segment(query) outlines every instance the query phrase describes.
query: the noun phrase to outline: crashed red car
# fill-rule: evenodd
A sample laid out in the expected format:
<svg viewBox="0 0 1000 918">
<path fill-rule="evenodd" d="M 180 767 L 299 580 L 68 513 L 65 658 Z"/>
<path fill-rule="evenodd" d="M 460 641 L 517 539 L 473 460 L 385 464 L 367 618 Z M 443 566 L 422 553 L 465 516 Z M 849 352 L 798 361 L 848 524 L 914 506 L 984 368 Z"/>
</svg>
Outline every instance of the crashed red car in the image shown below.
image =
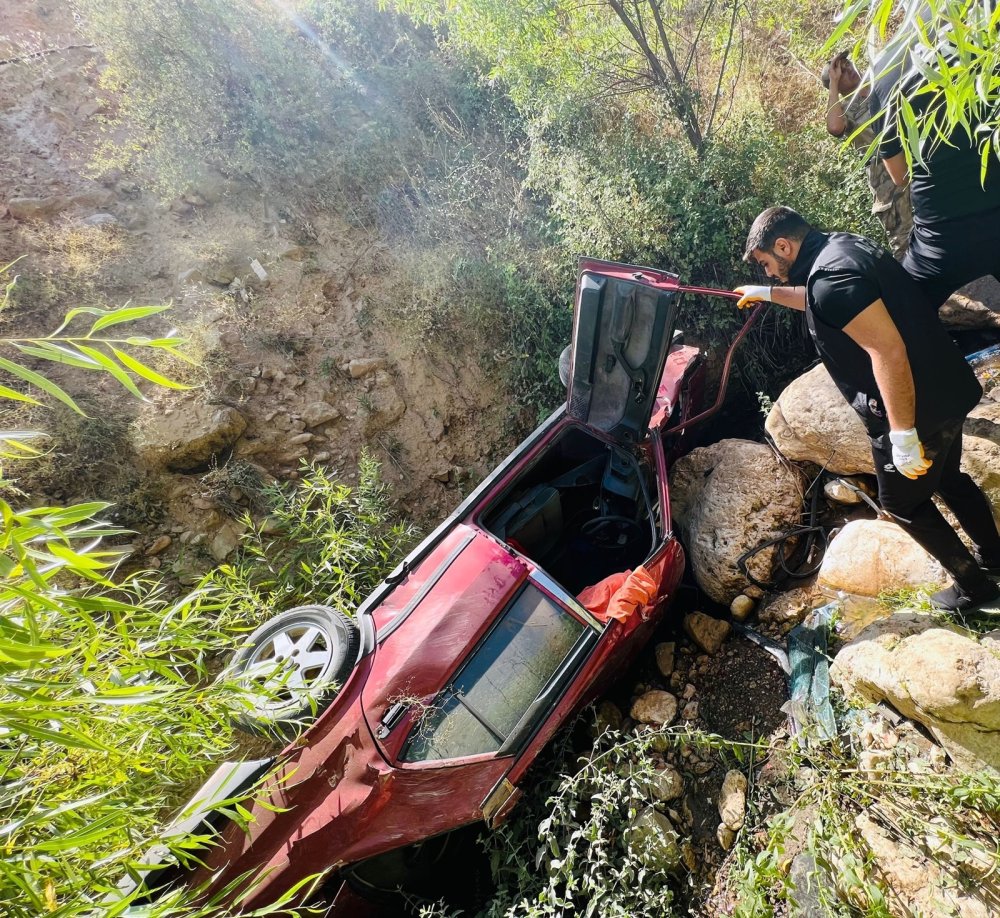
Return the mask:
<svg viewBox="0 0 1000 918">
<path fill-rule="evenodd" d="M 705 371 L 699 349 L 683 344 L 673 327 L 681 293 L 727 293 L 680 286 L 677 276 L 662 271 L 583 259 L 577 284 L 567 402 L 542 424 L 411 554 L 357 611 L 356 627 L 311 606 L 259 631 L 264 635 L 243 653 L 250 670 L 275 657 L 297 666 L 294 681 L 304 689 L 339 675 L 340 690 L 310 728 L 275 759 L 221 767 L 189 812 L 185 831 L 201 823 L 216 802 L 259 780 L 246 827 L 222 819 L 215 844 L 184 880 L 234 899 L 234 887 L 244 889 L 241 910 L 268 905 L 311 876 L 329 871 L 324 889 L 333 914 L 357 914 L 356 891 L 377 889 L 379 876 L 396 877 L 391 858 L 416 844 L 472 823 L 499 824 L 517 803 L 528 769 L 556 731 L 622 671 L 657 626 L 683 574 L 685 557 L 671 524 L 667 469 L 672 458 L 685 448 Z"/>
</svg>

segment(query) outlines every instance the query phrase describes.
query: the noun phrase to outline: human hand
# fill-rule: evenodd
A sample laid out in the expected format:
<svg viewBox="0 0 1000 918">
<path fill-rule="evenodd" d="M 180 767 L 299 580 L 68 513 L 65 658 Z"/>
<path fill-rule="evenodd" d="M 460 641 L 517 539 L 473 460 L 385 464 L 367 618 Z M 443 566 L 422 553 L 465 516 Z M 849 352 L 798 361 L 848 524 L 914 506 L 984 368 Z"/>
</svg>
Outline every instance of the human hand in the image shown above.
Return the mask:
<svg viewBox="0 0 1000 918">
<path fill-rule="evenodd" d="M 734 292 L 740 294 L 740 299 L 736 302 L 739 308 L 747 308 L 756 303 L 765 302 L 772 302 L 772 292 L 773 288 L 771 286 L 751 285 L 745 285 L 734 288 Z"/>
<path fill-rule="evenodd" d="M 913 480 L 925 474 L 932 464 L 931 460 L 925 458 L 922 445 L 915 427 L 900 431 L 890 431 L 889 436 L 892 447 L 892 455 L 893 463 L 897 470 L 906 477 Z"/>
<path fill-rule="evenodd" d="M 844 58 L 842 55 L 837 55 L 830 63 L 828 73 L 829 81 L 829 85 L 831 93 L 837 93 L 839 90 L 839 84 L 843 74 Z"/>
</svg>

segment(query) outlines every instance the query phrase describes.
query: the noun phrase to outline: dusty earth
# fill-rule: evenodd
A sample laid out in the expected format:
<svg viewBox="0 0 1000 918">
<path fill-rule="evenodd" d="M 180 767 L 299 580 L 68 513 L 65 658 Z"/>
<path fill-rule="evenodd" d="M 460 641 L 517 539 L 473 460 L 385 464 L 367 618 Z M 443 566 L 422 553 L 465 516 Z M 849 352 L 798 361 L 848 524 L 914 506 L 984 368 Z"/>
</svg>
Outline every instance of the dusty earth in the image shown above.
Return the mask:
<svg viewBox="0 0 1000 918">
<path fill-rule="evenodd" d="M 143 187 L 141 178 L 94 170 L 91 159 L 104 115 L 115 104 L 96 89 L 102 61 L 96 50 L 84 46 L 64 5 L 20 0 L 0 9 L 0 119 L 5 140 L 0 153 L 0 264 L 24 256 L 17 266 L 19 289 L 4 318 L 6 334 L 46 334 L 71 306 L 173 303 L 168 319 L 187 339 L 198 369 L 169 368 L 197 389 L 185 394 L 151 390 L 149 405 L 138 405 L 110 379 L 80 379 L 58 367 L 50 371 L 72 394 L 99 399 L 101 415 L 121 416 L 141 428 L 157 416 L 184 412 L 191 399 L 237 408 L 249 424 L 232 457 L 252 461 L 281 479 L 295 479 L 302 458 L 324 463 L 350 482 L 362 447 L 375 453 L 402 512 L 427 525 L 460 501 L 462 489 L 477 481 L 510 446 L 512 432 L 498 431 L 499 399 L 476 367 L 429 356 L 411 342 L 385 331 L 374 318 L 378 303 L 393 295 L 383 244 L 305 196 L 293 206 L 219 174 L 175 201 L 160 202 Z M 196 473 L 168 476 L 154 482 L 165 516 L 150 526 L 144 538 L 196 528 L 206 495 Z M 337 417 L 304 437 L 303 411 L 320 401 L 331 405 Z M 378 371 L 356 379 L 347 369 L 352 360 L 377 360 Z M 22 197 L 46 202 L 27 216 L 4 205 Z M 51 496 L 68 501 L 94 497 L 69 485 Z M 263 282 L 253 273 L 252 259 L 268 274 Z M 63 445 L 65 463 L 73 463 L 72 449 Z"/>
</svg>

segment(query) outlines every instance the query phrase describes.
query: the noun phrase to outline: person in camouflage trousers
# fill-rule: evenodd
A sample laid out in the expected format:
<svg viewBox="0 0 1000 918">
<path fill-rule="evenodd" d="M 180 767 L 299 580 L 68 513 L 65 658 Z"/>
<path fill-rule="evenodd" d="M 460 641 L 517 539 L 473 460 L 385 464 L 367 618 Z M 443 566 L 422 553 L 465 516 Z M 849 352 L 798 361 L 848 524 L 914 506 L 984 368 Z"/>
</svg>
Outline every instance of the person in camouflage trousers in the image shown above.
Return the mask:
<svg viewBox="0 0 1000 918">
<path fill-rule="evenodd" d="M 822 84 L 830 91 L 826 124 L 828 132 L 835 137 L 849 136 L 854 147 L 864 154 L 874 149 L 875 133 L 870 125 L 858 132 L 859 127 L 869 121 L 868 102 L 870 86 L 863 82 L 860 74 L 845 51 L 834 57 L 824 68 L 821 75 Z M 896 187 L 879 156 L 872 152 L 865 163 L 868 181 L 873 193 L 872 212 L 882 223 L 892 251 L 897 260 L 902 260 L 908 247 L 913 218 L 909 187 Z"/>
</svg>

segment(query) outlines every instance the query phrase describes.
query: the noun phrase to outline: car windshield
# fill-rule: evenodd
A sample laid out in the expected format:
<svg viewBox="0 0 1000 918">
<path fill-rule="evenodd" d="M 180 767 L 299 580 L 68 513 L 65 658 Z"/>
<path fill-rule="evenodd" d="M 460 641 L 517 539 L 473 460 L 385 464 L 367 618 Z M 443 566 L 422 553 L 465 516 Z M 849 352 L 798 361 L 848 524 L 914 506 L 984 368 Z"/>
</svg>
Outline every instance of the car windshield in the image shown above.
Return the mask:
<svg viewBox="0 0 1000 918">
<path fill-rule="evenodd" d="M 453 681 L 420 718 L 403 752 L 402 759 L 410 762 L 462 757 L 496 751 L 511 733 L 528 708 L 552 678 L 586 627 L 529 583 L 519 594 Z"/>
</svg>

